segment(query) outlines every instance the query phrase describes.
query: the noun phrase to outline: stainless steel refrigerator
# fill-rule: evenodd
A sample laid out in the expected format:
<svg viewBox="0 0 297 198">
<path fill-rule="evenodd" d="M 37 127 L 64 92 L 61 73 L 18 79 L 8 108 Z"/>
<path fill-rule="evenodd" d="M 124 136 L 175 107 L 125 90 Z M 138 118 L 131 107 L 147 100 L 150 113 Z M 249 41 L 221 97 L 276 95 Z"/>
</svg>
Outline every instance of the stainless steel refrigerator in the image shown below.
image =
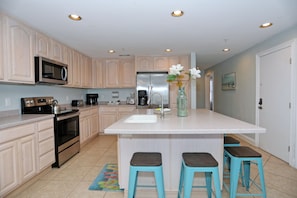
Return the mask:
<svg viewBox="0 0 297 198">
<path fill-rule="evenodd" d="M 137 72 L 137 77 L 136 96 L 136 100 L 137 108 L 156 108 L 161 106 L 161 97 L 162 95 L 164 108 L 169 108 L 169 95 L 169 84 L 167 81 L 168 72 Z M 150 104 L 147 103 L 149 102 Z"/>
</svg>

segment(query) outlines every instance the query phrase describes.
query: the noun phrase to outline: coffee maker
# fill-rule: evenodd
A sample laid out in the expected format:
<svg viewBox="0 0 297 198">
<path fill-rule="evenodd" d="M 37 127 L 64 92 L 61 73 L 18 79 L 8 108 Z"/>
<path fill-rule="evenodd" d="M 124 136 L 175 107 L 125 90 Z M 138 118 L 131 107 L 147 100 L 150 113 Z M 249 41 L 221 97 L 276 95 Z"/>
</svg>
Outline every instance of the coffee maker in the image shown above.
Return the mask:
<svg viewBox="0 0 297 198">
<path fill-rule="evenodd" d="M 98 103 L 98 96 L 99 98 L 98 94 L 86 94 L 86 104 L 89 105 L 97 105 Z"/>
<path fill-rule="evenodd" d="M 147 104 L 148 97 L 147 95 L 147 91 L 145 90 L 138 90 L 138 105 L 142 106 L 146 106 Z"/>
</svg>

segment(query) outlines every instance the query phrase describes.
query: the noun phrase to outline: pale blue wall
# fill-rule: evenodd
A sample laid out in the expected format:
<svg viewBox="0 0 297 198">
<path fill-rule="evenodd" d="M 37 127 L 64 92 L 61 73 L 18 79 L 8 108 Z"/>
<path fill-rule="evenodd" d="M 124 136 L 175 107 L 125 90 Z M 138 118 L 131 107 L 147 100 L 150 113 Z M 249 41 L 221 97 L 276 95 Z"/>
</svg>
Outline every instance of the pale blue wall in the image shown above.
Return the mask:
<svg viewBox="0 0 297 198">
<path fill-rule="evenodd" d="M 85 96 L 86 90 L 81 89 L 67 88 L 57 86 L 37 85 L 16 85 L 4 84 L 0 84 L 0 111 L 2 111 L 20 109 L 20 98 L 25 97 L 49 96 L 52 96 L 58 100 L 60 104 L 70 104 L 72 99 L 81 99 Z"/>
<path fill-rule="evenodd" d="M 22 85 L 4 84 L 0 84 L 0 111 L 16 110 L 20 110 L 20 98 L 25 97 L 49 96 L 52 96 L 58 100 L 60 104 L 71 104 L 71 101 L 75 99 L 81 99 L 85 101 L 86 93 L 99 93 L 99 101 L 105 101 L 114 100 L 111 96 L 112 91 L 119 91 L 119 99 L 125 101 L 127 97 L 131 94 L 130 93 L 136 91 L 133 89 L 87 89 L 69 88 L 57 86 L 39 85 Z"/>
<path fill-rule="evenodd" d="M 260 52 L 268 49 L 290 40 L 297 38 L 297 26 L 294 27 L 271 38 L 243 52 L 242 53 L 231 58 L 208 69 L 214 71 L 214 105 L 215 111 L 236 118 L 252 123 L 255 123 L 256 101 L 256 55 Z M 232 91 L 221 91 L 221 79 L 223 74 L 229 73 L 230 72 L 236 72 L 236 76 L 237 86 L 236 90 Z M 254 134 L 247 135 L 254 140 Z"/>
</svg>

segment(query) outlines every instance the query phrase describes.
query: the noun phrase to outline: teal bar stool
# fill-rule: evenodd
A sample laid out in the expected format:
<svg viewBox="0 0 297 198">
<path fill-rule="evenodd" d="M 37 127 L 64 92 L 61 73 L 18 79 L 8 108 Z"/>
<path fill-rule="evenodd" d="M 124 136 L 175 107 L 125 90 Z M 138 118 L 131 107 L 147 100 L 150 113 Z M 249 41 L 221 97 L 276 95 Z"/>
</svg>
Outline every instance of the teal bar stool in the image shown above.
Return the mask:
<svg viewBox="0 0 297 198">
<path fill-rule="evenodd" d="M 230 136 L 226 136 L 225 134 L 224 139 L 224 147 L 240 146 L 240 141 L 239 141 L 236 139 Z M 229 157 L 225 154 L 225 150 L 224 153 L 224 160 L 223 165 L 225 169 L 226 165 L 228 170 L 229 170 L 230 164 L 230 158 L 227 158 Z M 226 174 L 227 176 L 225 177 L 228 177 L 228 174 Z"/>
<path fill-rule="evenodd" d="M 136 194 L 137 181 L 138 177 L 138 172 L 154 172 L 157 190 L 158 192 L 158 198 L 165 198 L 165 193 L 163 176 L 162 159 L 161 153 L 153 152 L 137 152 L 133 154 L 133 155 L 130 162 L 130 167 L 128 191 L 128 198 L 134 198 Z"/>
<path fill-rule="evenodd" d="M 245 146 L 238 146 L 236 147 L 225 147 L 225 152 L 231 160 L 230 163 L 230 184 L 228 188 L 228 185 L 224 182 L 223 184 L 226 189 L 230 194 L 230 198 L 234 198 L 237 196 L 261 196 L 265 198 L 266 198 L 266 190 L 264 176 L 262 157 L 260 153 L 257 152 L 249 147 Z M 242 163 L 243 165 L 243 169 L 244 173 L 243 178 L 243 183 L 247 191 L 249 191 L 250 186 L 250 182 L 251 182 L 262 192 L 260 193 L 252 194 L 251 192 L 243 193 L 237 193 L 238 181 L 239 176 L 241 169 Z M 258 168 L 258 172 L 260 180 L 260 185 L 250 178 L 250 166 L 251 162 L 256 164 Z"/>
<path fill-rule="evenodd" d="M 208 153 L 183 153 L 182 156 L 183 160 L 182 161 L 180 176 L 178 195 L 178 198 L 182 197 L 185 198 L 190 198 L 191 196 L 192 188 L 207 188 L 207 190 L 208 198 L 211 198 L 213 193 L 212 186 L 212 176 L 214 180 L 214 185 L 216 198 L 221 198 L 220 182 L 218 166 L 218 163 L 212 155 Z M 193 182 L 194 178 L 196 172 L 205 172 L 206 186 L 193 186 Z M 183 197 L 182 195 L 182 191 L 184 188 Z"/>
</svg>

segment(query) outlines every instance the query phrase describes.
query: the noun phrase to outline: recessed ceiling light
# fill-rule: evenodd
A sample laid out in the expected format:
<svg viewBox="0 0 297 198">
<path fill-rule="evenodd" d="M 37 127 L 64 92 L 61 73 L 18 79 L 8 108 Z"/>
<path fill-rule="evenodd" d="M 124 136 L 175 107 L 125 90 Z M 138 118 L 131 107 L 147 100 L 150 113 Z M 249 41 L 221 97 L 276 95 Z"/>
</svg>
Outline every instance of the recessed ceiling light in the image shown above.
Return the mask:
<svg viewBox="0 0 297 198">
<path fill-rule="evenodd" d="M 184 12 L 181 10 L 176 10 L 174 11 L 170 14 L 174 17 L 179 17 L 183 16 Z"/>
<path fill-rule="evenodd" d="M 221 51 L 225 52 L 229 52 L 231 50 L 229 48 L 225 48 Z"/>
<path fill-rule="evenodd" d="M 115 50 L 111 49 L 107 51 L 109 52 L 107 53 L 115 53 Z"/>
<path fill-rule="evenodd" d="M 168 48 L 164 50 L 166 51 L 164 52 L 172 52 L 172 50 Z"/>
<path fill-rule="evenodd" d="M 72 20 L 76 21 L 80 21 L 82 19 L 81 16 L 80 16 L 76 14 L 71 14 L 67 16 Z"/>
<path fill-rule="evenodd" d="M 268 23 L 264 23 L 259 26 L 261 28 L 265 28 L 269 27 L 273 25 L 271 22 L 266 22 Z"/>
</svg>

